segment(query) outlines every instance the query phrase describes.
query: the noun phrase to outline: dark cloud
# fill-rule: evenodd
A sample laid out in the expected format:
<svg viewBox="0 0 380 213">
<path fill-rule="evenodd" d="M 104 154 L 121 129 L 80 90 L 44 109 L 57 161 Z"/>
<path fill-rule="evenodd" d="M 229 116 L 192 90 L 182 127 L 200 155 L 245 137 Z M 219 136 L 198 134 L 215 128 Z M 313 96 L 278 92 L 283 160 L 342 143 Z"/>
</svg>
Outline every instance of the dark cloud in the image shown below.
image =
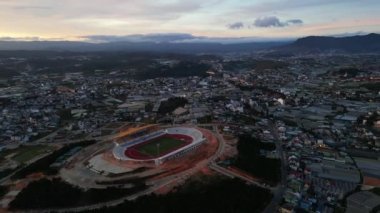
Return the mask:
<svg viewBox="0 0 380 213">
<path fill-rule="evenodd" d="M 257 27 L 267 28 L 270 27 L 285 27 L 291 25 L 298 25 L 303 24 L 303 21 L 299 19 L 293 19 L 285 21 L 281 21 L 278 17 L 274 16 L 265 16 L 267 17 L 262 17 L 258 18 L 255 20 L 253 25 Z"/>
<path fill-rule="evenodd" d="M 303 21 L 300 19 L 290 19 L 292 20 L 288 20 L 287 23 L 289 24 L 293 24 L 298 25 L 303 24 Z"/>
<path fill-rule="evenodd" d="M 241 22 L 237 22 L 227 25 L 228 28 L 233 30 L 237 30 L 243 28 L 244 26 L 245 25 Z"/>
<path fill-rule="evenodd" d="M 254 26 L 259 27 L 265 27 L 263 28 L 270 27 L 284 27 L 285 25 L 285 23 L 280 22 L 280 21 L 277 17 L 273 16 L 269 16 L 271 17 L 265 17 L 257 18 L 254 22 Z"/>
</svg>

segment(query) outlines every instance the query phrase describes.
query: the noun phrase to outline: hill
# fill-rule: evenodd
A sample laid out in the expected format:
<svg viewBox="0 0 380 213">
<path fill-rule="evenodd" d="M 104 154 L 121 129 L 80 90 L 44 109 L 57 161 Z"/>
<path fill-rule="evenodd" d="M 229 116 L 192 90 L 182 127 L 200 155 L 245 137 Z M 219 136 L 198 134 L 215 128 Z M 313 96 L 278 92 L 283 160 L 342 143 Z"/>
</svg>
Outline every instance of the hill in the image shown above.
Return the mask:
<svg viewBox="0 0 380 213">
<path fill-rule="evenodd" d="M 311 36 L 303 38 L 297 39 L 294 43 L 277 48 L 277 52 L 301 54 L 302 53 L 323 53 L 327 52 L 348 53 L 380 53 L 380 34 L 370 33 L 372 34 L 346 37 L 338 37 L 316 36 Z"/>
</svg>

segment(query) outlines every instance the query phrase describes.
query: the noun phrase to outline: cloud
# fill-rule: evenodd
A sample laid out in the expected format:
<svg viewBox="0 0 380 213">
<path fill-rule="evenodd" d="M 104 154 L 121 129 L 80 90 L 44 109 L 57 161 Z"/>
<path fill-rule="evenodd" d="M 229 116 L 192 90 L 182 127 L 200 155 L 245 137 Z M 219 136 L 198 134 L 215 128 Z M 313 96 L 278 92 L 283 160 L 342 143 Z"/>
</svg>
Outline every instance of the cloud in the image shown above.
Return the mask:
<svg viewBox="0 0 380 213">
<path fill-rule="evenodd" d="M 253 24 L 254 26 L 262 28 L 275 27 L 284 27 L 292 25 L 299 25 L 303 24 L 303 21 L 300 19 L 293 19 L 285 21 L 281 21 L 278 17 L 274 16 L 268 16 L 264 17 L 261 17 L 256 19 Z"/>
<path fill-rule="evenodd" d="M 297 11 L 310 8 L 317 8 L 323 6 L 331 5 L 336 6 L 353 4 L 357 4 L 359 2 L 356 0 L 303 0 L 305 1 L 297 0 L 268 0 L 264 1 L 260 1 L 244 8 L 240 9 L 249 13 L 265 13 L 277 11 L 287 11 L 291 10 L 293 11 Z M 377 0 L 367 0 L 368 5 L 371 2 L 376 3 Z"/>
<path fill-rule="evenodd" d="M 248 1 L 226 0 L 191 0 L 187 1 L 179 0 L 93 0 L 89 1 L 67 0 L 62 1 L 46 0 L 0 0 L 0 36 L 30 36 L 75 38 L 87 35 L 118 35 L 179 32 L 191 33 L 203 36 L 230 36 L 234 37 L 243 36 L 262 36 L 267 35 L 268 37 L 289 36 L 297 37 L 313 34 L 324 34 L 343 33 L 347 31 L 365 31 L 369 32 L 378 31 L 379 21 L 379 16 L 374 9 L 380 6 L 380 0 L 364 0 L 365 4 L 359 0 L 254 0 Z M 253 23 L 257 17 L 272 16 L 272 20 L 258 20 L 257 26 Z M 269 29 L 276 29 L 276 34 L 267 34 Z M 294 27 L 302 25 L 307 17 L 307 23 L 302 27 Z M 122 37 L 106 39 L 125 39 Z M 355 13 L 350 12 L 355 7 Z M 293 29 L 288 31 L 287 26 Z M 282 31 L 277 29 L 287 29 Z M 239 22 L 243 24 L 235 24 Z"/>
<path fill-rule="evenodd" d="M 243 28 L 244 26 L 245 25 L 241 22 L 237 22 L 227 25 L 228 28 L 233 30 L 237 30 Z"/>
<path fill-rule="evenodd" d="M 268 16 L 270 17 L 265 17 L 257 18 L 254 22 L 254 26 L 259 27 L 265 27 L 263 28 L 270 27 L 282 27 L 286 26 L 286 24 L 281 22 L 280 21 L 277 17 L 273 16 Z"/>
<path fill-rule="evenodd" d="M 39 37 L 0 37 L 0 41 L 40 41 L 43 40 Z"/>
<path fill-rule="evenodd" d="M 197 37 L 190 34 L 182 33 L 164 33 L 160 34 L 137 34 L 121 36 L 111 35 L 92 35 L 84 36 L 80 37 L 80 38 L 90 42 L 102 43 L 103 42 L 154 42 L 158 43 L 167 42 L 174 42 L 172 43 L 196 39 L 200 38 L 201 37 Z"/>
<path fill-rule="evenodd" d="M 175 20 L 187 14 L 198 11 L 202 8 L 203 1 L 199 0 L 188 1 L 174 0 L 95 0 L 91 0 L 91 5 L 87 1 L 69 0 L 62 1 L 40 0 L 20 0 L 14 1 L 4 0 L 0 0 L 0 6 L 9 11 L 9 9 L 20 11 L 18 15 L 23 15 L 32 17 L 37 13 L 49 10 L 53 11 L 50 15 L 53 19 L 66 20 L 99 19 L 103 18 L 114 19 L 141 20 Z M 37 3 L 39 4 L 32 4 L 32 2 Z"/>
<path fill-rule="evenodd" d="M 27 6 L 16 6 L 12 7 L 13 9 L 18 10 L 45 10 L 52 9 L 51 7 L 43 6 L 31 6 L 25 5 Z"/>
</svg>

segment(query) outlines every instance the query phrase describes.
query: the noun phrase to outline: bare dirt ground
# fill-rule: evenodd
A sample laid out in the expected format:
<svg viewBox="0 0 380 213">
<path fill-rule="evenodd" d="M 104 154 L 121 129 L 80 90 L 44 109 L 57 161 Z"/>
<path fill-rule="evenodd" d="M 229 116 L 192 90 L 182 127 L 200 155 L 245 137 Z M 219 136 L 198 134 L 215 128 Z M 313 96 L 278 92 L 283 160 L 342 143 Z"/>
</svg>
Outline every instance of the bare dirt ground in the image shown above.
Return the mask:
<svg viewBox="0 0 380 213">
<path fill-rule="evenodd" d="M 364 175 L 363 185 L 376 186 L 380 186 L 380 179 L 378 178 L 371 177 L 365 176 Z"/>
<path fill-rule="evenodd" d="M 219 146 L 219 142 L 216 136 L 212 131 L 202 128 L 198 128 L 202 133 L 206 140 L 205 142 L 196 149 L 180 157 L 169 160 L 158 166 L 153 161 L 147 162 L 122 161 L 115 159 L 112 153 L 112 144 L 105 141 L 93 146 L 87 148 L 80 154 L 74 157 L 74 158 L 71 162 L 71 166 L 66 167 L 66 172 L 62 173 L 65 180 L 74 184 L 76 183 L 80 186 L 93 187 L 97 188 L 97 181 L 107 181 L 111 184 L 113 180 L 136 179 L 140 179 L 150 186 L 158 188 L 157 193 L 162 194 L 170 191 L 177 186 L 183 184 L 186 179 L 198 173 L 212 175 L 214 172 L 208 169 L 208 165 L 217 151 Z M 117 175 L 101 174 L 97 174 L 86 167 L 89 160 L 96 155 L 100 155 L 104 165 L 113 165 L 117 167 L 125 168 L 126 172 Z M 103 184 L 101 187 L 105 187 Z"/>
<path fill-rule="evenodd" d="M 216 151 L 218 147 L 218 142 L 217 138 L 213 134 L 213 133 L 208 130 L 198 128 L 203 134 L 207 141 L 195 150 L 187 154 L 176 159 L 171 160 L 166 162 L 160 166 L 164 170 L 168 171 L 168 172 L 154 178 L 161 178 L 175 174 L 195 167 L 201 162 L 211 157 Z M 203 166 L 198 169 L 205 168 Z"/>
</svg>

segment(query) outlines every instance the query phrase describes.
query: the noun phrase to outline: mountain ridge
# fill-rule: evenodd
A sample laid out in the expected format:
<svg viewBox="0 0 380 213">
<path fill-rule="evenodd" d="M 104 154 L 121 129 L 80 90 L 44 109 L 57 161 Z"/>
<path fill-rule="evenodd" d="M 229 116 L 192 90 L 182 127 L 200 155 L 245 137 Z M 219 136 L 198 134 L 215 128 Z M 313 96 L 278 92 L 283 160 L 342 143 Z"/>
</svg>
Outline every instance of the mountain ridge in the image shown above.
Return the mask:
<svg viewBox="0 0 380 213">
<path fill-rule="evenodd" d="M 100 43 L 93 43 L 78 41 L 0 41 L 0 51 L 30 50 L 31 51 L 71 51 L 78 52 L 111 51 L 138 52 L 151 52 L 174 53 L 208 53 L 245 52 L 270 51 L 278 53 L 303 54 L 308 53 L 323 53 L 327 52 L 350 53 L 380 53 L 380 34 L 372 33 L 365 35 L 360 35 L 344 37 L 320 36 L 309 36 L 295 40 L 294 42 L 286 41 L 248 42 L 224 44 L 217 42 L 193 42 L 189 43 L 185 42 L 141 42 L 119 41 Z"/>
<path fill-rule="evenodd" d="M 380 34 L 371 33 L 366 35 L 360 35 L 344 37 L 318 36 L 310 36 L 298 39 L 291 44 L 280 47 L 279 50 L 281 51 L 297 53 L 312 52 L 327 52 L 331 51 L 353 53 L 380 52 Z"/>
</svg>

